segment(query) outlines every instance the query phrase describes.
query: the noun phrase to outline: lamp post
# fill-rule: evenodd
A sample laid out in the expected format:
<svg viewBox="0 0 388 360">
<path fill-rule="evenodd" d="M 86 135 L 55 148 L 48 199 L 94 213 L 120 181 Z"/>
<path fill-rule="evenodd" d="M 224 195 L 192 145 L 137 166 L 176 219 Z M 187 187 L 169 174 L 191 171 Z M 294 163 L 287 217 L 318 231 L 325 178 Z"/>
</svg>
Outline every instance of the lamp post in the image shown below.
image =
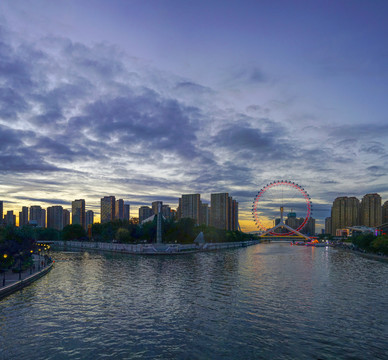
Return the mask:
<svg viewBox="0 0 388 360">
<path fill-rule="evenodd" d="M 41 268 L 40 269 L 41 263 L 41 248 L 39 248 L 38 251 L 39 256 L 38 267 L 39 272 Z"/>
<path fill-rule="evenodd" d="M 20 252 L 19 253 L 18 255 L 19 259 L 19 280 L 21 280 L 22 264 L 22 254 L 24 253 Z"/>
<path fill-rule="evenodd" d="M 6 269 L 5 267 L 2 269 L 3 273 L 3 288 L 5 285 L 5 277 Z M 4 254 L 3 257 L 3 261 L 5 262 L 8 257 L 8 254 Z"/>
<path fill-rule="evenodd" d="M 30 250 L 31 255 L 30 262 L 30 274 L 32 274 L 33 262 L 34 261 L 31 261 L 32 256 L 33 252 L 33 250 Z"/>
</svg>

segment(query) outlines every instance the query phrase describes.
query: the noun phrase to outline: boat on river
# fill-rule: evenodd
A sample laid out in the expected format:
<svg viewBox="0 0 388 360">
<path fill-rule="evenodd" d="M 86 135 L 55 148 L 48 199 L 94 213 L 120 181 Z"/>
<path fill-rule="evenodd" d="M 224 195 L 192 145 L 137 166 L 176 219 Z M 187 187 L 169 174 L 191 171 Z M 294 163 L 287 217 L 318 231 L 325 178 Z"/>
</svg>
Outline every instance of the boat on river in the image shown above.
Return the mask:
<svg viewBox="0 0 388 360">
<path fill-rule="evenodd" d="M 302 246 L 306 245 L 305 244 L 305 242 L 303 241 L 299 241 L 295 242 L 291 242 L 291 245 Z"/>
</svg>

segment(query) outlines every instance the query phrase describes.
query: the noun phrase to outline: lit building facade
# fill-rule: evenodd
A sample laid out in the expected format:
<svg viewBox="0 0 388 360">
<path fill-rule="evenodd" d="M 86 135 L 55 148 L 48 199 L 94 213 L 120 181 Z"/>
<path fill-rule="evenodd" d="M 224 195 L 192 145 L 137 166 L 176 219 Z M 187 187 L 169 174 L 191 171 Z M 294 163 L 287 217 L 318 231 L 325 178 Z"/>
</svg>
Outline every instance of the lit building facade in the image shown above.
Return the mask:
<svg viewBox="0 0 388 360">
<path fill-rule="evenodd" d="M 380 195 L 376 193 L 371 194 L 366 194 L 363 198 L 361 202 L 361 225 L 369 227 L 376 227 L 381 225 L 382 217 L 382 205 L 381 207 L 382 200 Z"/>
<path fill-rule="evenodd" d="M 339 197 L 334 200 L 333 205 L 331 211 L 331 234 L 336 237 L 336 229 L 342 229 L 348 227 L 360 225 L 360 202 L 357 198 L 353 197 Z"/>
<path fill-rule="evenodd" d="M 112 222 L 115 218 L 115 196 L 106 196 L 103 198 L 101 198 L 101 223 Z"/>
</svg>

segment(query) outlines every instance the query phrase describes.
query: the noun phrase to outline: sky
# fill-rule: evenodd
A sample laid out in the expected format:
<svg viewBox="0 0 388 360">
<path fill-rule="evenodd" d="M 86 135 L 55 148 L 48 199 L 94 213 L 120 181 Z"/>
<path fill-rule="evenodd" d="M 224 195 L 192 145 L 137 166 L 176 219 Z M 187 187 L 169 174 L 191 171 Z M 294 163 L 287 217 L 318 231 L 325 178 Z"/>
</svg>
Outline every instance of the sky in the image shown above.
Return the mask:
<svg viewBox="0 0 388 360">
<path fill-rule="evenodd" d="M 99 215 L 100 198 L 111 194 L 131 204 L 131 216 L 138 216 L 138 207 L 159 199 L 175 208 L 181 194 L 200 193 L 203 202 L 209 202 L 211 193 L 227 192 L 239 202 L 240 225 L 246 231 L 256 228 L 251 213 L 252 202 L 260 188 L 275 180 L 291 180 L 302 186 L 310 195 L 318 229 L 323 226 L 334 199 L 339 196 L 355 196 L 359 198 L 368 193 L 379 193 L 384 201 L 388 200 L 388 21 L 388 2 L 384 0 L 289 1 L 115 0 L 1 0 L 0 5 L 0 199 L 4 201 L 4 210 L 20 211 L 22 206 L 40 205 L 44 207 L 58 204 L 70 209 L 72 200 L 84 198 L 87 206 Z"/>
</svg>

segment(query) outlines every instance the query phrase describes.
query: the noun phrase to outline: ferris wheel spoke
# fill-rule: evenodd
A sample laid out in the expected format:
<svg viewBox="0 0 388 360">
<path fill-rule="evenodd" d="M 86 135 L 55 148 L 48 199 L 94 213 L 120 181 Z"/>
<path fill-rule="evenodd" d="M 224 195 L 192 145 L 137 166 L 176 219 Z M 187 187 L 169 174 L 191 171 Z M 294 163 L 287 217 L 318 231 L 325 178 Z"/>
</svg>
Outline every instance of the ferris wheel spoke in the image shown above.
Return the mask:
<svg viewBox="0 0 388 360">
<path fill-rule="evenodd" d="M 303 216 L 303 224 L 298 227 L 294 230 L 301 230 L 304 226 L 311 215 L 311 204 L 309 196 L 301 186 L 293 182 L 285 180 L 277 181 L 268 184 L 261 189 L 254 200 L 252 213 L 257 226 L 260 230 L 264 230 L 266 231 L 274 227 L 275 219 L 280 219 L 276 222 L 283 221 L 279 213 L 281 208 L 283 208 L 282 212 L 288 210 L 290 215 L 293 211 L 297 212 Z"/>
</svg>

